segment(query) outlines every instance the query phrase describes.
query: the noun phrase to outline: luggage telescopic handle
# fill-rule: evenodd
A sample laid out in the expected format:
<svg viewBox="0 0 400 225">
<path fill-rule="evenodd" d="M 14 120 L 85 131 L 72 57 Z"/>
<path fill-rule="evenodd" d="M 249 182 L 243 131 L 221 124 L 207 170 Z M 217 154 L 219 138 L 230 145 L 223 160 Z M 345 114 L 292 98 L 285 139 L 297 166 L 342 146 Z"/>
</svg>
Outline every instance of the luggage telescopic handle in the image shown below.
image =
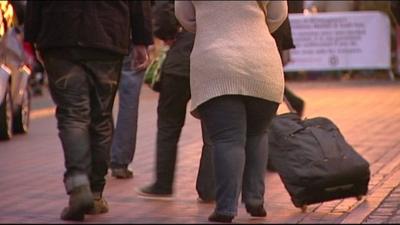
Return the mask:
<svg viewBox="0 0 400 225">
<path fill-rule="evenodd" d="M 283 101 L 284 101 L 288 108 L 291 113 L 296 113 L 296 111 L 290 103 L 288 99 L 287 99 L 285 95 L 283 97 Z"/>
</svg>

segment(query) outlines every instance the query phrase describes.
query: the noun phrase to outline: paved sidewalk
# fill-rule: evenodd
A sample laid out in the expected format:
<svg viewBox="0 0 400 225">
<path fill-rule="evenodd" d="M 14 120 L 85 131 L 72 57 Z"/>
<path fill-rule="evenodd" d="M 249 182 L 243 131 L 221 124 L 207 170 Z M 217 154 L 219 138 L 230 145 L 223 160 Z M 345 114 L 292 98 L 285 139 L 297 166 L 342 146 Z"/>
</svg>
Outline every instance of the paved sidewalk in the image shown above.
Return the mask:
<svg viewBox="0 0 400 225">
<path fill-rule="evenodd" d="M 365 224 L 399 224 L 400 222 L 400 186 L 397 186 L 384 201 L 380 204 L 378 208 L 373 211 L 363 222 Z"/>
<path fill-rule="evenodd" d="M 234 223 L 370 223 L 383 214 L 388 214 L 384 221 L 400 223 L 399 216 L 399 198 L 400 166 L 400 83 L 387 81 L 311 82 L 289 83 L 288 86 L 306 101 L 305 115 L 309 117 L 326 116 L 336 123 L 350 144 L 370 162 L 372 175 L 368 195 L 361 201 L 352 198 L 311 205 L 306 213 L 302 213 L 299 209 L 294 207 L 277 174 L 268 172 L 266 179 L 267 185 L 266 201 L 268 214 L 266 218 L 256 219 L 248 217 L 242 204 Z M 135 159 L 131 166 L 135 174 L 133 180 L 118 180 L 109 176 L 105 194 L 110 206 L 110 212 L 100 216 L 88 216 L 85 222 L 90 223 L 207 223 L 207 218 L 213 209 L 213 204 L 200 204 L 196 200 L 195 182 L 202 145 L 199 121 L 188 115 L 179 145 L 174 197 L 173 201 L 152 201 L 139 198 L 135 192 L 136 188 L 152 183 L 154 173 L 157 94 L 145 87 L 141 95 L 137 148 Z M 59 219 L 60 212 L 68 201 L 62 182 L 62 176 L 64 169 L 62 150 L 57 134 L 55 119 L 50 115 L 55 111 L 47 109 L 40 113 L 36 113 L 28 135 L 17 136 L 10 142 L 0 142 L 0 223 L 65 223 Z M 287 110 L 283 104 L 279 111 L 283 112 Z"/>
</svg>

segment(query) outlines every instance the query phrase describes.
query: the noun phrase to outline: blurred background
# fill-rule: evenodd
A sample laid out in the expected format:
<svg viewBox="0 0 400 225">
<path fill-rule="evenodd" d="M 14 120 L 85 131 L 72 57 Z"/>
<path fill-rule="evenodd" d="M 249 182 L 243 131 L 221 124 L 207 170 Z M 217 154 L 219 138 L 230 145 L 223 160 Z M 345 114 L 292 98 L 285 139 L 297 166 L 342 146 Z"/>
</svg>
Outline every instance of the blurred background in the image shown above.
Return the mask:
<svg viewBox="0 0 400 225">
<path fill-rule="evenodd" d="M 287 79 L 303 80 L 326 79 L 340 80 L 355 79 L 398 79 L 400 68 L 399 37 L 399 26 L 400 10 L 398 1 L 370 1 L 351 0 L 347 1 L 288 1 L 289 13 L 294 41 L 297 49 L 291 50 L 292 62 L 286 67 Z"/>
</svg>

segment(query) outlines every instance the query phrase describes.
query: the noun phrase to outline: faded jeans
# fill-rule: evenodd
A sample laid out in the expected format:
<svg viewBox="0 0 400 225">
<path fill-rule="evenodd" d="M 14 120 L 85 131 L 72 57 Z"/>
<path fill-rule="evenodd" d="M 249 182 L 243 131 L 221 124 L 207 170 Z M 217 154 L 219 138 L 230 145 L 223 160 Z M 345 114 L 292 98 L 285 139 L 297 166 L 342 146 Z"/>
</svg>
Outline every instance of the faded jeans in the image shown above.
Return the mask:
<svg viewBox="0 0 400 225">
<path fill-rule="evenodd" d="M 44 58 L 45 67 L 48 73 L 49 84 L 51 95 L 57 107 L 56 112 L 59 134 L 64 152 L 65 165 L 66 169 L 64 176 L 64 182 L 67 193 L 71 193 L 73 189 L 82 185 L 90 185 L 92 192 L 103 192 L 106 181 L 105 176 L 107 175 L 109 162 L 113 128 L 112 110 L 121 70 L 122 60 L 122 56 L 116 55 L 111 55 L 106 52 L 89 50 L 73 49 L 67 49 L 65 50 L 59 50 L 43 54 Z"/>
<path fill-rule="evenodd" d="M 139 98 L 144 76 L 144 71 L 135 71 L 132 67 L 132 54 L 124 58 L 124 59 L 119 88 L 119 110 L 113 140 L 111 151 L 111 168 L 127 168 L 129 164 L 133 161 L 136 145 L 138 118 Z"/>
<path fill-rule="evenodd" d="M 264 204 L 265 182 L 265 176 L 268 152 L 268 140 L 267 129 L 278 108 L 278 103 L 274 103 L 263 99 L 247 96 L 231 95 L 227 95 L 214 98 L 202 104 L 198 109 L 199 114 L 202 121 L 205 125 L 213 146 L 216 184 L 216 207 L 215 211 L 219 214 L 231 216 L 237 215 L 238 203 L 239 196 L 241 191 L 243 202 L 247 205 L 256 206 Z"/>
</svg>

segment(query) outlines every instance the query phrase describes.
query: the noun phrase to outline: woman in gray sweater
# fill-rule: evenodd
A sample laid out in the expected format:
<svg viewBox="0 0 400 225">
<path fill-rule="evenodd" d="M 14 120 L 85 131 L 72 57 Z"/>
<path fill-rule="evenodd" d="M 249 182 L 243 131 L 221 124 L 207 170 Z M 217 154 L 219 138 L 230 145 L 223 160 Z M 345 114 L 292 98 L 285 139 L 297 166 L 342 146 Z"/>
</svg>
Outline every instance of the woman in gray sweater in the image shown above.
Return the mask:
<svg viewBox="0 0 400 225">
<path fill-rule="evenodd" d="M 265 176 L 265 171 L 267 160 L 267 128 L 283 97 L 284 81 L 282 63 L 274 40 L 270 33 L 274 31 L 280 26 L 287 16 L 287 1 L 175 1 L 175 13 L 182 26 L 186 29 L 196 33 L 195 43 L 190 60 L 190 80 L 192 100 L 191 111 L 193 115 L 200 118 L 205 125 L 215 148 L 214 155 L 216 182 L 216 210 L 209 216 L 209 221 L 220 222 L 231 222 L 237 214 L 239 195 L 242 190 L 242 199 L 246 206 L 246 210 L 253 216 L 262 217 L 267 216 L 264 208 Z"/>
</svg>

